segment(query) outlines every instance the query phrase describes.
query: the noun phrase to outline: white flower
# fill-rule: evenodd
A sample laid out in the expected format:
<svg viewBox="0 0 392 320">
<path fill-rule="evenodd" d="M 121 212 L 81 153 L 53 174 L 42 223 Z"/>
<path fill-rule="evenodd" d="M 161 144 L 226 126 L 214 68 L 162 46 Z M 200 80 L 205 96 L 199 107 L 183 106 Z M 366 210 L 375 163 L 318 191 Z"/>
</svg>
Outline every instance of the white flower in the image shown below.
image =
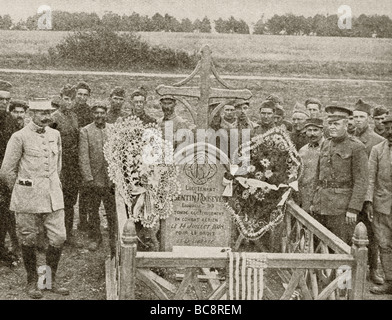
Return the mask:
<svg viewBox="0 0 392 320">
<path fill-rule="evenodd" d="M 271 170 L 266 170 L 265 172 L 265 176 L 267 179 L 271 177 L 272 177 L 273 173 Z"/>
<path fill-rule="evenodd" d="M 248 199 L 248 198 L 250 194 L 249 190 L 247 189 L 243 191 L 242 196 L 243 199 Z"/>
<path fill-rule="evenodd" d="M 252 186 L 249 188 L 249 192 L 251 195 L 255 194 L 255 193 L 257 190 L 257 188 Z"/>
<path fill-rule="evenodd" d="M 264 176 L 265 175 L 261 172 L 259 171 L 255 173 L 255 178 L 259 180 L 261 180 Z"/>
<path fill-rule="evenodd" d="M 260 160 L 260 164 L 266 168 L 270 166 L 270 162 L 269 160 L 264 158 L 265 159 Z"/>
</svg>

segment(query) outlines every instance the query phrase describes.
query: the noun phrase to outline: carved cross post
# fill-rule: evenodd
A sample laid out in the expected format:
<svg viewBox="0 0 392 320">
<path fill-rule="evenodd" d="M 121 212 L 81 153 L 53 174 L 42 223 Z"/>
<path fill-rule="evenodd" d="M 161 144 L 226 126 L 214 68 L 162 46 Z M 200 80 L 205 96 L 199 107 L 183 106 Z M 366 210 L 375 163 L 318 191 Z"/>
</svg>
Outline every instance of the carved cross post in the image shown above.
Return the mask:
<svg viewBox="0 0 392 320">
<path fill-rule="evenodd" d="M 201 58 L 193 72 L 185 79 L 171 86 L 160 85 L 155 89 L 159 95 L 170 95 L 184 97 L 198 98 L 198 106 L 195 112 L 187 103 L 183 104 L 188 108 L 195 120 L 196 128 L 202 128 L 207 129 L 209 116 L 208 111 L 209 99 L 213 98 L 232 99 L 249 99 L 252 97 L 252 93 L 246 89 L 236 89 L 232 88 L 221 79 L 217 73 L 211 56 L 211 51 L 208 45 L 205 45 L 201 50 Z M 185 87 L 183 86 L 192 80 L 199 72 L 200 79 L 198 87 Z M 213 75 L 224 88 L 225 89 L 211 88 L 211 74 Z"/>
</svg>

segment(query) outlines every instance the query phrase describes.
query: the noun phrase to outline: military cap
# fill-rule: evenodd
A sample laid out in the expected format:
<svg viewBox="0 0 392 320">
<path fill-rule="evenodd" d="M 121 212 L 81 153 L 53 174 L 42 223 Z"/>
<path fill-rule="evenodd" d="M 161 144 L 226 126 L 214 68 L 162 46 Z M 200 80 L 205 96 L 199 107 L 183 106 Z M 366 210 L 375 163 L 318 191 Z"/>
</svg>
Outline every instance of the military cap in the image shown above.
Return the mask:
<svg viewBox="0 0 392 320">
<path fill-rule="evenodd" d="M 371 106 L 367 103 L 365 102 L 361 99 L 360 99 L 356 102 L 355 106 L 354 111 L 361 111 L 367 113 L 369 115 L 371 115 Z"/>
<path fill-rule="evenodd" d="M 259 112 L 262 108 L 267 108 L 272 109 L 275 113 L 276 103 L 271 100 L 266 100 L 262 102 L 259 108 Z"/>
<path fill-rule="evenodd" d="M 305 115 L 306 115 L 309 119 L 310 115 L 306 109 L 307 108 L 303 105 L 297 102 L 296 102 L 295 106 L 294 104 L 293 114 L 297 113 L 301 113 Z"/>
<path fill-rule="evenodd" d="M 173 95 L 164 95 L 160 97 L 159 100 L 159 101 L 168 100 L 176 101 L 176 100 Z"/>
<path fill-rule="evenodd" d="M 101 108 L 105 109 L 106 112 L 108 110 L 108 106 L 105 102 L 101 101 L 94 101 L 91 105 L 90 109 L 92 110 L 90 111 L 94 111 L 97 108 Z"/>
<path fill-rule="evenodd" d="M 131 93 L 131 99 L 132 99 L 136 96 L 143 96 L 146 100 L 147 96 L 147 91 L 144 87 L 140 86 L 142 87 L 139 87 Z"/>
<path fill-rule="evenodd" d="M 76 85 L 74 89 L 75 89 L 75 93 L 78 89 L 83 89 L 88 90 L 89 94 L 91 94 L 91 89 L 90 87 L 86 82 L 82 81 L 80 82 Z"/>
<path fill-rule="evenodd" d="M 311 126 L 315 126 L 319 128 L 323 128 L 324 127 L 323 124 L 323 120 L 319 118 L 310 118 L 306 119 L 304 128 Z"/>
<path fill-rule="evenodd" d="M 73 85 L 67 84 L 63 86 L 60 91 L 60 96 L 74 97 L 76 91 L 75 88 L 76 87 L 71 86 Z"/>
<path fill-rule="evenodd" d="M 280 106 L 276 106 L 275 111 L 275 115 L 277 115 L 283 117 L 284 117 L 284 109 Z"/>
<path fill-rule="evenodd" d="M 306 107 L 310 104 L 316 104 L 321 108 L 322 106 L 321 101 L 315 98 L 310 98 L 306 100 L 305 103 L 305 107 Z"/>
<path fill-rule="evenodd" d="M 53 111 L 57 109 L 52 106 L 51 100 L 50 100 L 46 98 L 34 98 L 36 99 L 29 100 L 28 107 L 29 105 L 29 110 L 34 111 L 48 111 L 46 110 Z"/>
<path fill-rule="evenodd" d="M 328 120 L 333 120 L 348 119 L 348 117 L 352 115 L 352 110 L 348 108 L 340 106 L 339 106 L 336 104 L 330 104 L 332 105 L 327 105 L 325 108 L 325 110 L 328 115 Z"/>
<path fill-rule="evenodd" d="M 20 107 L 24 108 L 25 111 L 29 108 L 27 102 L 22 100 L 12 100 L 10 103 L 9 108 L 9 112 L 12 112 L 15 108 Z"/>
<path fill-rule="evenodd" d="M 282 105 L 283 103 L 283 99 L 280 97 L 274 94 L 269 95 L 266 99 L 267 100 L 273 101 L 274 103 Z"/>
<path fill-rule="evenodd" d="M 248 100 L 242 99 L 240 99 L 236 101 L 234 105 L 234 107 L 236 107 L 244 105 L 248 105 L 248 106 L 250 105 L 250 101 Z"/>
<path fill-rule="evenodd" d="M 389 110 L 383 106 L 381 104 L 380 106 L 376 106 L 373 111 L 373 117 L 381 116 L 381 115 L 385 114 L 389 114 Z"/>
<path fill-rule="evenodd" d="M 6 81 L 0 80 L 0 91 L 4 91 L 9 92 L 11 91 L 12 87 L 11 83 L 10 83 Z"/>
<path fill-rule="evenodd" d="M 392 115 L 389 115 L 385 118 L 387 119 L 385 119 L 381 122 L 385 124 L 386 123 L 392 122 Z"/>
<path fill-rule="evenodd" d="M 113 89 L 112 90 L 110 94 L 110 97 L 115 96 L 116 96 L 120 97 L 125 98 L 125 90 L 121 87 L 116 87 Z"/>
</svg>

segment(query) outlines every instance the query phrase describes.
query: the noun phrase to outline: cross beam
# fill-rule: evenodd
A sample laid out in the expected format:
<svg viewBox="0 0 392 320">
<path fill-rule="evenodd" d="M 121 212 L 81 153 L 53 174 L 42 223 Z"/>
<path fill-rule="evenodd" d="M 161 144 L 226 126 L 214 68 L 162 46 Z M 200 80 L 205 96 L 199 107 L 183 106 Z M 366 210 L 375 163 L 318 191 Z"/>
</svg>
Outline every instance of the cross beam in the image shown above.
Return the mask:
<svg viewBox="0 0 392 320">
<path fill-rule="evenodd" d="M 216 73 L 211 55 L 211 51 L 208 45 L 205 45 L 201 50 L 201 58 L 195 70 L 182 84 L 185 84 L 194 78 L 197 73 L 200 73 L 199 87 L 169 86 L 161 85 L 156 88 L 157 93 L 160 95 L 167 95 L 180 96 L 194 98 L 198 98 L 198 104 L 196 112 L 196 128 L 207 128 L 209 115 L 208 112 L 209 99 L 214 98 L 241 99 L 249 99 L 252 97 L 252 93 L 246 89 L 231 89 L 226 86 L 228 88 L 222 89 L 211 87 L 211 72 L 220 83 L 222 83 L 222 81 Z"/>
</svg>

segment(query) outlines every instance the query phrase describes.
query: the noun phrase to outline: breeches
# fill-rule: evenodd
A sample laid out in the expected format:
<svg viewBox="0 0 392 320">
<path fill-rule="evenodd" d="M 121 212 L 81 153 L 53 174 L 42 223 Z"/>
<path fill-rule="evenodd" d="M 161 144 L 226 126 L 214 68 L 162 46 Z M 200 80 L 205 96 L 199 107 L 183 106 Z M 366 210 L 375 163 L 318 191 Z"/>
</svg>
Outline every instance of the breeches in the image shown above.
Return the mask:
<svg viewBox="0 0 392 320">
<path fill-rule="evenodd" d="M 392 253 L 392 215 L 387 215 L 376 213 L 375 212 L 372 224 L 372 228 L 381 253 Z"/>
<path fill-rule="evenodd" d="M 41 231 L 44 231 L 49 241 L 49 244 L 54 247 L 60 248 L 66 239 L 66 231 L 64 221 L 64 209 L 60 209 L 53 212 L 47 213 L 22 213 L 16 212 L 16 221 L 18 234 L 22 245 L 27 246 L 36 246 L 38 235 Z"/>
</svg>

